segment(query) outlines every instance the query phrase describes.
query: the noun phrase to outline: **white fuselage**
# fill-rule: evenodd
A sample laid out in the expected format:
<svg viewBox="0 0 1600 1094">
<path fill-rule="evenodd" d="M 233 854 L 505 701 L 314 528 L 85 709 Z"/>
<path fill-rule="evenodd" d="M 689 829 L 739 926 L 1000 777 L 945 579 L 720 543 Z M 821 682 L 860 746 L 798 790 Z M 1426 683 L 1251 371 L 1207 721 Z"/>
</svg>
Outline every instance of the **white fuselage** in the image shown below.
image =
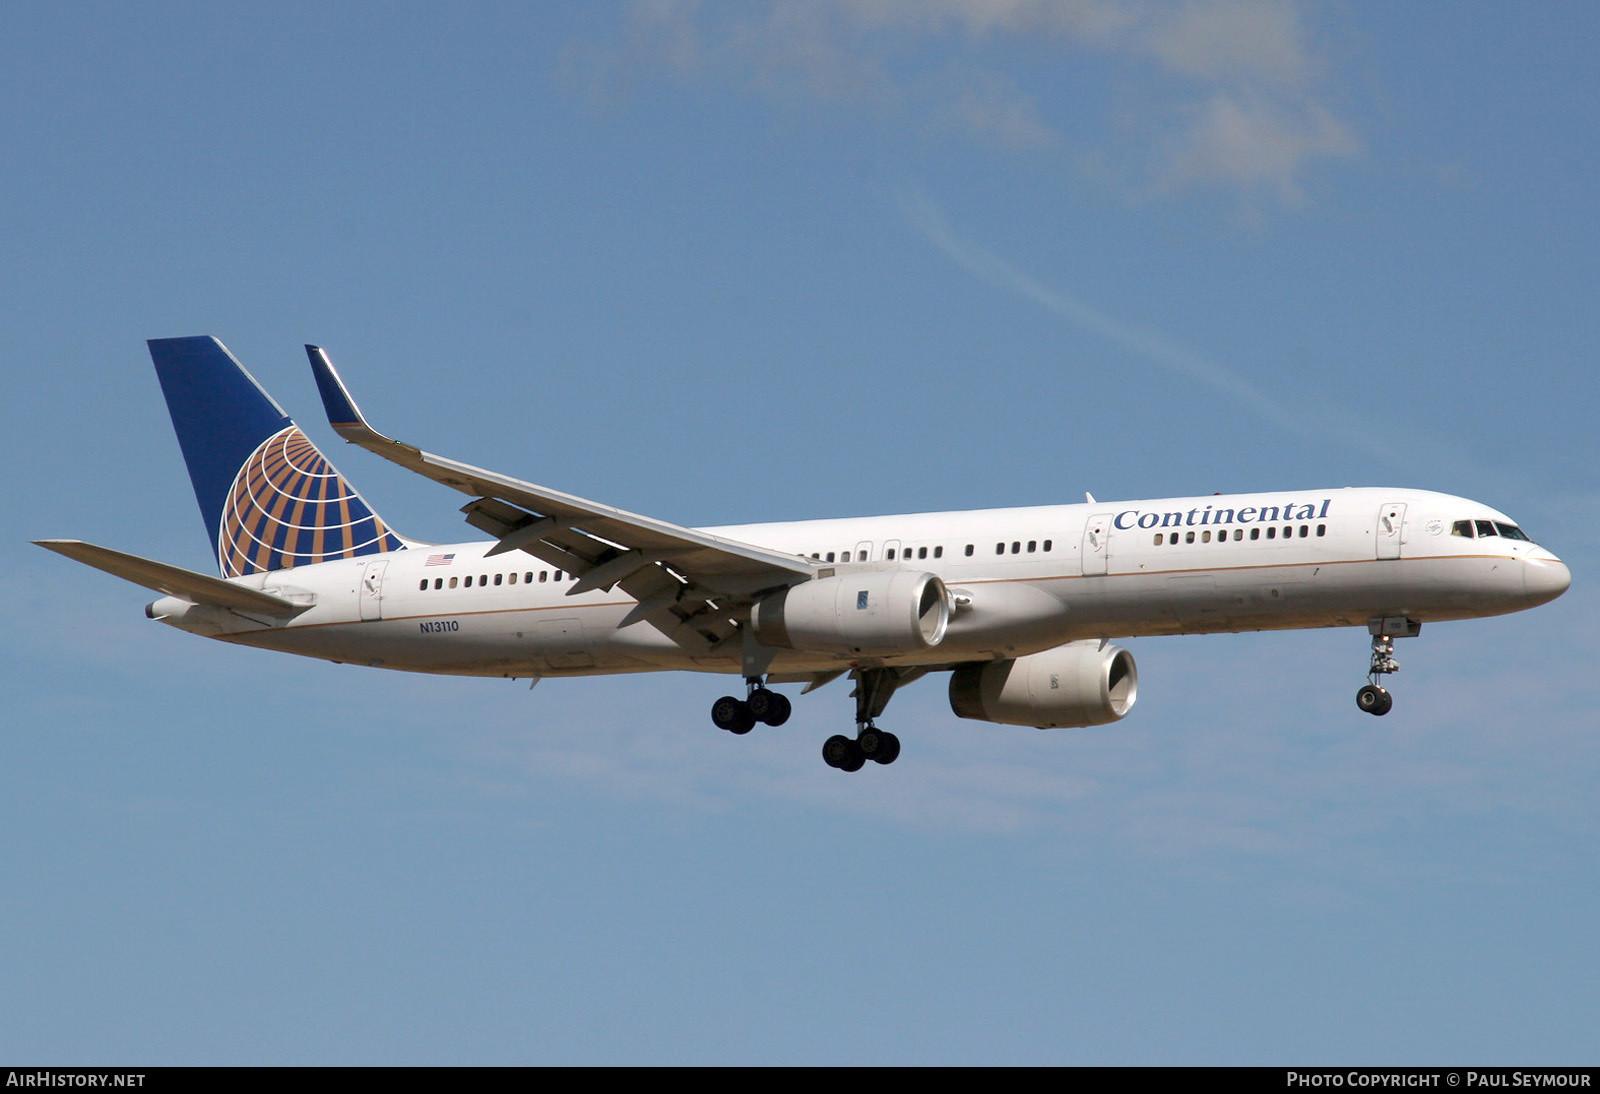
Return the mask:
<svg viewBox="0 0 1600 1094">
<path fill-rule="evenodd" d="M 1389 618 L 1423 622 L 1503 614 L 1550 601 L 1568 586 L 1569 572 L 1549 551 L 1514 535 L 1460 535 L 1460 522 L 1514 527 L 1508 517 L 1473 501 L 1431 492 L 1391 489 L 1321 490 L 791 522 L 708 529 L 716 535 L 813 559 L 838 571 L 897 568 L 934 573 L 947 585 L 954 609 L 942 642 L 919 653 L 866 659 L 782 649 L 769 666 L 773 673 L 824 672 L 866 665 L 940 665 L 1019 656 L 1085 638 L 1345 626 Z M 573 578 L 517 550 L 486 558 L 491 542 L 413 547 L 404 551 L 252 575 L 238 583 L 313 605 L 288 623 L 165 599 L 150 606 L 153 618 L 220 639 L 338 661 L 433 673 L 525 677 L 682 669 L 739 673 L 740 649 L 691 654 L 646 622 L 619 627 L 636 602 L 618 589 L 571 594 Z"/>
</svg>

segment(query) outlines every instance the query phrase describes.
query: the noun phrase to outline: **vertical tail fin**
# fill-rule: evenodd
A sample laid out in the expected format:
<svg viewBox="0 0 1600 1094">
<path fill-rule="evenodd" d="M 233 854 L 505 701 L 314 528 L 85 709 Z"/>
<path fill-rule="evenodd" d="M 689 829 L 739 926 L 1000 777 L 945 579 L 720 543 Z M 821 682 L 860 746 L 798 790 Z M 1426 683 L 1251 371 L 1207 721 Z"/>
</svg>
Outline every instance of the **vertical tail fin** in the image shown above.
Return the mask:
<svg viewBox="0 0 1600 1094">
<path fill-rule="evenodd" d="M 340 558 L 349 558 L 401 549 L 405 543 L 383 522 L 219 340 L 209 336 L 149 340 L 148 345 L 223 577 L 232 577 Z"/>
</svg>

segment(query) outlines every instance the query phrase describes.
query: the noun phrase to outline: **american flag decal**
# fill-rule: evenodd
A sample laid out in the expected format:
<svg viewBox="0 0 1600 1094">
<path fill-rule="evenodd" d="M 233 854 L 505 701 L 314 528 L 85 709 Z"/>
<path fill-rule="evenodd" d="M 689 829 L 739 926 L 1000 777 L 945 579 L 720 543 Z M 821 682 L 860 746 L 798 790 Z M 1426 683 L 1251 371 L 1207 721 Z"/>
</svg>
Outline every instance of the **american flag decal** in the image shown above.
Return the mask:
<svg viewBox="0 0 1600 1094">
<path fill-rule="evenodd" d="M 454 553 L 447 553 L 445 554 L 432 554 L 428 556 L 425 563 L 425 567 L 441 566 L 450 565 L 455 557 Z"/>
</svg>

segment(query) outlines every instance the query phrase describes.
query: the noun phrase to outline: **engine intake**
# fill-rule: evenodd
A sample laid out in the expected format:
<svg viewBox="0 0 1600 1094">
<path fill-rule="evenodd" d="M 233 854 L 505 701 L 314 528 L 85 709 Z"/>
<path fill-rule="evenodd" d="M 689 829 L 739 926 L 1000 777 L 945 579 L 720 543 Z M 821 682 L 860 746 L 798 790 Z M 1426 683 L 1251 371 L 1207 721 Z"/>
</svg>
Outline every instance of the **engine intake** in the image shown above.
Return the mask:
<svg viewBox="0 0 1600 1094">
<path fill-rule="evenodd" d="M 1137 668 L 1131 653 L 1119 647 L 1090 641 L 1073 643 L 1019 658 L 962 665 L 952 673 L 949 691 L 951 707 L 957 717 L 1038 728 L 1070 728 L 1105 724 L 1121 719 L 1135 703 L 1137 691 Z"/>
<path fill-rule="evenodd" d="M 949 598 L 941 578 L 931 573 L 899 570 L 871 571 L 814 579 L 767 596 L 756 604 L 751 615 L 758 641 L 765 645 L 795 650 L 876 656 L 918 652 L 938 645 L 944 636 L 950 613 Z"/>
</svg>

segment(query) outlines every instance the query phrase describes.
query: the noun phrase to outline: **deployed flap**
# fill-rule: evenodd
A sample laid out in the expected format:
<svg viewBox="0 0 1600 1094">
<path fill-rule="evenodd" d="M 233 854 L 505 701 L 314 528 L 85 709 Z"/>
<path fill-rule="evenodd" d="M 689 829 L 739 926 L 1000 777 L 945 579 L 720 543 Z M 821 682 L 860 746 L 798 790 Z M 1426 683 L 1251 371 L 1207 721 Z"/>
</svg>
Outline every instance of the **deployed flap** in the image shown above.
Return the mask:
<svg viewBox="0 0 1600 1094">
<path fill-rule="evenodd" d="M 810 579 L 815 571 L 812 560 L 729 539 L 636 514 L 437 456 L 387 437 L 369 426 L 322 348 L 308 345 L 306 349 L 332 429 L 345 439 L 413 471 L 475 498 L 462 509 L 469 523 L 500 540 L 490 555 L 518 549 L 579 577 L 568 595 L 615 584 L 651 609 L 630 615 L 629 623 L 646 620 L 685 647 L 703 651 L 734 636 L 741 608 L 762 593 Z"/>
<path fill-rule="evenodd" d="M 296 603 L 222 579 L 76 540 L 38 540 L 36 544 L 72 559 L 163 594 L 227 609 L 281 616 L 293 616 L 305 611 L 309 605 Z"/>
</svg>

